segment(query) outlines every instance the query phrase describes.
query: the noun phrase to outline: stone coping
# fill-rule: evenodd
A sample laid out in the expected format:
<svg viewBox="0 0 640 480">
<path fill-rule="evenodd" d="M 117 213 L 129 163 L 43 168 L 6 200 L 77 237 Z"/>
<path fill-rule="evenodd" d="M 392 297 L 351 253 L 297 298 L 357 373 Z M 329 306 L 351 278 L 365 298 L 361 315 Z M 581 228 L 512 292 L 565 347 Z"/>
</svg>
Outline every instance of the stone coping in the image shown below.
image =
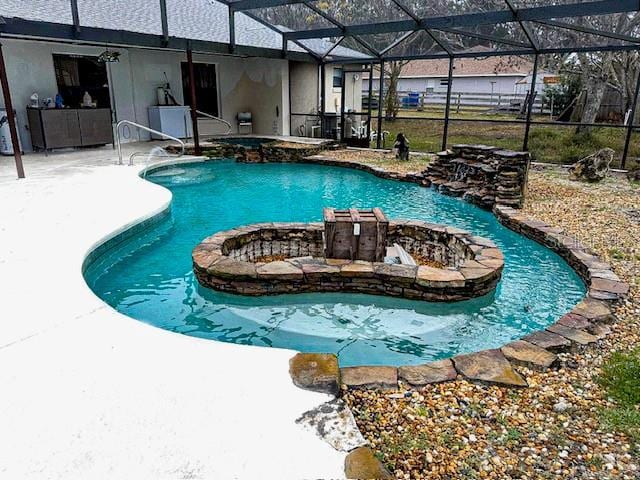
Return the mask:
<svg viewBox="0 0 640 480">
<path fill-rule="evenodd" d="M 391 264 L 386 263 L 329 259 L 323 257 L 323 240 L 324 226 L 320 223 L 267 223 L 250 225 L 218 233 L 206 239 L 194 248 L 192 255 L 194 271 L 200 283 L 207 288 L 243 295 L 264 295 L 315 292 L 342 292 L 386 295 L 426 301 L 457 301 L 478 297 L 492 292 L 500 279 L 504 264 L 503 253 L 489 240 L 452 227 L 417 221 L 401 221 L 390 221 L 387 237 L 388 245 L 400 244 L 410 253 L 416 253 L 444 264 L 445 268 Z M 286 259 L 267 263 L 259 260 L 265 256 L 281 256 Z"/>
<path fill-rule="evenodd" d="M 611 307 L 628 293 L 629 286 L 620 280 L 608 264 L 561 229 L 528 218 L 513 207 L 495 206 L 493 210 L 499 221 L 509 228 L 532 239 L 556 252 L 571 265 L 589 287 L 587 296 L 569 312 L 545 329 L 530 334 L 496 349 L 490 349 L 415 366 L 362 366 L 338 368 L 338 357 L 332 354 L 321 355 L 323 365 L 333 365 L 337 371 L 332 379 L 326 379 L 327 368 L 319 367 L 317 354 L 299 353 L 292 361 L 303 374 L 306 383 L 295 378 L 296 372 L 292 368 L 291 373 L 297 386 L 315 391 L 326 391 L 326 383 L 339 384 L 345 389 L 358 388 L 389 390 L 397 390 L 401 383 L 408 387 L 417 388 L 432 384 L 456 380 L 459 376 L 473 382 L 516 388 L 528 387 L 526 378 L 517 369 L 522 366 L 537 370 L 546 370 L 559 364 L 557 353 L 586 347 L 595 344 L 610 332 L 607 323 L 615 321 Z M 350 452 L 345 461 L 346 478 L 390 478 L 383 465 L 375 460 L 367 447 L 359 447 Z"/>
</svg>

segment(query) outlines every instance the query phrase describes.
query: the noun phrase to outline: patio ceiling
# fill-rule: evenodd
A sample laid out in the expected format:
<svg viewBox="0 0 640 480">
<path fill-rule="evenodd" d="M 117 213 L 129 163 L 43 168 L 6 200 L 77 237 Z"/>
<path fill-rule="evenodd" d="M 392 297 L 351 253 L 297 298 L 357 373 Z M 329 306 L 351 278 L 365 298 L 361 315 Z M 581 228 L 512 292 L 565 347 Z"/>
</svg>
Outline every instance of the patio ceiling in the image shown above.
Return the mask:
<svg viewBox="0 0 640 480">
<path fill-rule="evenodd" d="M 619 18 L 637 12 L 640 8 L 639 0 L 434 0 L 429 2 L 414 0 L 225 0 L 231 11 L 248 14 L 280 31 L 286 41 L 297 42 L 326 62 L 353 62 L 407 59 L 418 59 L 507 55 L 524 55 L 640 49 L 640 30 L 637 26 L 623 33 L 615 30 Z M 322 45 L 340 43 L 342 50 L 318 48 Z"/>
</svg>

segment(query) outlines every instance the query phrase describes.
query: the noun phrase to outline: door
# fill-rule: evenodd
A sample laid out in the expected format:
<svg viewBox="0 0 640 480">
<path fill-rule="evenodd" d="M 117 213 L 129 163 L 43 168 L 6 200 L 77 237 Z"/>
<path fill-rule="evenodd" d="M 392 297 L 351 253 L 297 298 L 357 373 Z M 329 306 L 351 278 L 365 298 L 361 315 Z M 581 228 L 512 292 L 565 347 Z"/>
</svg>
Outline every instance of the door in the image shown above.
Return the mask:
<svg viewBox="0 0 640 480">
<path fill-rule="evenodd" d="M 217 77 L 216 64 L 193 63 L 194 71 L 196 101 L 198 110 L 215 116 L 219 116 Z M 182 75 L 183 95 L 185 105 L 191 106 L 191 90 L 188 63 L 183 61 L 181 64 Z"/>
</svg>

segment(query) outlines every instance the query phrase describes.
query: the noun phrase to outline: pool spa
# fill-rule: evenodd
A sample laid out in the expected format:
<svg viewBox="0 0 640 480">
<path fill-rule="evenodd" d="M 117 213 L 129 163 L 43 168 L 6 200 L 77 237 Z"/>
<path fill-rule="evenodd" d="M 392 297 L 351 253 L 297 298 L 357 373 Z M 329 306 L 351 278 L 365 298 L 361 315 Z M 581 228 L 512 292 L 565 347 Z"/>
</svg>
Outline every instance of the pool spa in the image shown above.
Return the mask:
<svg viewBox="0 0 640 480">
<path fill-rule="evenodd" d="M 552 251 L 504 227 L 491 212 L 415 184 L 383 179 L 361 170 L 310 164 L 265 163 L 240 163 L 230 160 L 216 160 L 152 170 L 144 178 L 168 189 L 174 194 L 170 212 L 141 230 L 94 256 L 85 268 L 85 277 L 93 292 L 122 314 L 173 332 L 219 341 L 266 347 L 286 348 L 306 352 L 336 352 L 341 366 L 374 365 L 413 365 L 495 347 L 551 325 L 581 300 L 587 288 L 571 267 Z M 323 206 L 344 209 L 381 207 L 390 220 L 411 219 L 453 226 L 492 240 L 504 254 L 504 271 L 494 292 L 471 300 L 443 303 L 359 294 L 335 293 L 306 293 L 256 297 L 215 291 L 200 286 L 193 273 L 191 251 L 207 236 L 241 225 L 269 222 L 321 222 Z"/>
</svg>

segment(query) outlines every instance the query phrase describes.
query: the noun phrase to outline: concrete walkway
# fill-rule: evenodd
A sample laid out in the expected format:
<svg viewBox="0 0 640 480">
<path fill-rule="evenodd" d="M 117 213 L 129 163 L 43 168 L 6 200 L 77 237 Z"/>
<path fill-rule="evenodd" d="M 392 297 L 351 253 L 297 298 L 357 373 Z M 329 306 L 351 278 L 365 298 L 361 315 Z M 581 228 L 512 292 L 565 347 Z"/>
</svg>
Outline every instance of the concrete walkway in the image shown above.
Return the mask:
<svg viewBox="0 0 640 480">
<path fill-rule="evenodd" d="M 302 413 L 329 399 L 325 396 L 297 389 L 288 376 L 288 360 L 295 352 L 222 343 L 175 334 L 142 323 L 117 313 L 89 291 L 80 272 L 84 256 L 102 239 L 164 208 L 170 201 L 170 192 L 137 177 L 140 167 L 115 166 L 115 151 L 109 148 L 25 156 L 26 179 L 17 181 L 12 158 L 0 156 L 0 479 L 264 479 L 343 478 L 344 455 L 295 423 Z M 140 146 L 126 146 L 128 153 Z"/>
</svg>

